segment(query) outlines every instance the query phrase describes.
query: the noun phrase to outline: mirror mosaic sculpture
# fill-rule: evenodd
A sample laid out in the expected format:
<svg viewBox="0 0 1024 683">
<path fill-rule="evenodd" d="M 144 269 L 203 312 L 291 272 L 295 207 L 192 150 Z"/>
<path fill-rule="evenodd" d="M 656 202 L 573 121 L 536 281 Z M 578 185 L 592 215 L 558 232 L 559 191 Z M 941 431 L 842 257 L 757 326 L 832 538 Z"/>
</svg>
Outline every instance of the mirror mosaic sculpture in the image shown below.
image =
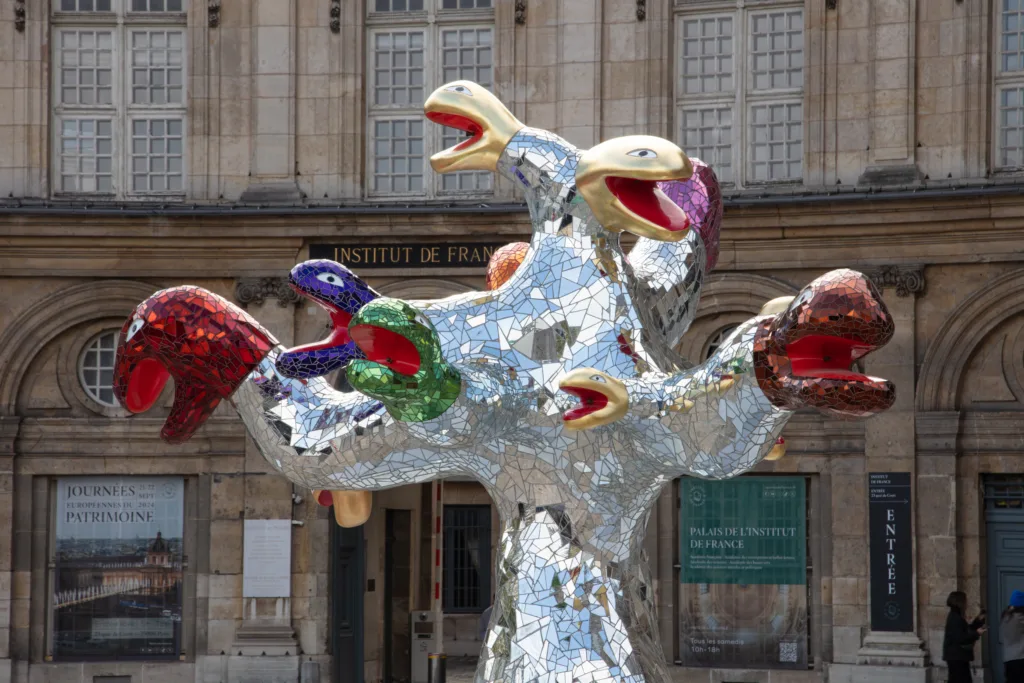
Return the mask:
<svg viewBox="0 0 1024 683">
<path fill-rule="evenodd" d="M 291 274 L 297 291 L 328 310 L 335 329 L 324 342 L 286 350 L 244 310 L 195 286 L 163 290 L 138 306 L 121 331 L 115 390 L 120 403 L 135 413 L 151 408 L 168 377 L 175 381 L 175 402 L 162 436 L 176 443 L 191 437 L 220 401 L 229 400 L 267 461 L 291 481 L 334 498 L 454 476 L 473 477 L 487 489 L 500 514 L 502 529 L 497 555 L 495 602 L 477 672 L 477 682 L 602 683 L 670 680 L 658 638 L 653 589 L 642 544 L 650 511 L 664 486 L 677 477 L 730 478 L 748 471 L 772 452 L 792 411 L 810 407 L 831 416 L 864 417 L 889 408 L 895 396 L 892 383 L 850 370 L 852 362 L 889 341 L 894 326 L 876 288 L 860 273 L 836 270 L 808 284 L 796 297 L 769 302 L 761 314 L 740 325 L 704 363 L 692 364 L 673 351 L 694 317 L 702 282 L 717 260 L 722 211 L 720 192 L 713 171 L 666 140 L 645 136 L 620 137 L 582 151 L 552 133 L 523 126 L 492 94 L 472 82 L 459 81 L 435 90 L 424 107 L 429 120 L 467 132 L 468 139 L 430 159 L 435 171 L 496 170 L 525 195 L 534 227 L 530 243 L 496 251 L 488 275 L 488 289 L 438 300 L 402 301 L 379 296 L 349 269 L 323 260 L 299 264 Z M 340 393 L 322 376 L 344 365 L 353 393 Z M 628 255 L 619 239 L 624 231 L 638 236 Z"/>
</svg>

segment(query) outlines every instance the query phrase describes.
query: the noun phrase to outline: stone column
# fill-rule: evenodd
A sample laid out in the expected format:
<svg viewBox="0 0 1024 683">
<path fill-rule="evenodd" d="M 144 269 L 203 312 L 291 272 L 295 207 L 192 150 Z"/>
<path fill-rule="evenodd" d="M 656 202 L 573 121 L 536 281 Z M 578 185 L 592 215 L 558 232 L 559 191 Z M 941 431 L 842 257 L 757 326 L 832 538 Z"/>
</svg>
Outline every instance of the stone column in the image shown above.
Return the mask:
<svg viewBox="0 0 1024 683">
<path fill-rule="evenodd" d="M 947 610 L 945 602 L 950 592 L 960 589 L 957 567 L 957 560 L 960 550 L 957 533 L 957 441 L 961 417 L 958 411 L 918 413 L 916 422 L 917 462 L 917 485 L 916 518 L 918 618 L 919 632 L 925 640 L 932 659 L 936 663 L 941 662 L 943 632 Z"/>
<path fill-rule="evenodd" d="M 291 596 L 275 598 L 241 598 L 242 608 L 241 621 L 235 632 L 229 659 L 229 682 L 250 680 L 244 677 L 259 673 L 261 681 L 288 683 L 297 683 L 299 666 L 299 647 L 293 622 L 292 605 L 294 597 L 308 598 L 316 596 L 316 576 L 295 573 L 299 552 L 306 547 L 297 527 L 292 534 L 292 577 Z M 244 545 L 244 519 L 293 519 L 293 492 L 301 495 L 307 505 L 312 504 L 309 491 L 296 491 L 290 482 L 271 468 L 259 453 L 251 438 L 247 437 L 244 470 L 241 487 L 235 487 L 243 502 L 240 518 L 231 526 L 230 538 L 220 541 L 226 546 L 234 546 L 239 556 Z M 237 282 L 235 298 L 284 345 L 291 346 L 294 335 L 294 311 L 298 296 L 288 287 L 284 278 L 242 278 Z M 211 556 L 217 552 L 218 536 L 211 532 Z M 235 571 L 245 572 L 244 557 Z M 235 585 L 240 591 L 241 581 L 235 581 Z"/>
<path fill-rule="evenodd" d="M 12 573 L 13 565 L 12 561 L 14 518 L 13 468 L 14 458 L 14 443 L 18 434 L 20 417 L 0 417 L 0 523 L 4 527 L 0 537 L 0 681 L 7 681 L 12 679 L 11 649 Z"/>
<path fill-rule="evenodd" d="M 257 202 L 293 202 L 301 199 L 296 180 L 296 59 L 298 54 L 296 0 L 253 0 L 250 34 L 252 92 L 251 105 L 252 132 L 250 148 L 251 156 L 251 177 L 248 189 L 242 195 L 242 201 Z"/>
</svg>

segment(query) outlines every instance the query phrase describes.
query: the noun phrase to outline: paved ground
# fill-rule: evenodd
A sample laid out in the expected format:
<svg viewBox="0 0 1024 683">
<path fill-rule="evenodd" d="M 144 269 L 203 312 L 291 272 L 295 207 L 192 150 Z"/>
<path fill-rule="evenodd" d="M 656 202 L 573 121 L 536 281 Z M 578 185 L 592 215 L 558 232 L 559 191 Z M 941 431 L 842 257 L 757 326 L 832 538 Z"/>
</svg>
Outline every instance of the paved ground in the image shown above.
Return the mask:
<svg viewBox="0 0 1024 683">
<path fill-rule="evenodd" d="M 446 673 L 447 683 L 473 683 L 477 661 L 477 657 L 448 657 L 446 664 Z"/>
</svg>

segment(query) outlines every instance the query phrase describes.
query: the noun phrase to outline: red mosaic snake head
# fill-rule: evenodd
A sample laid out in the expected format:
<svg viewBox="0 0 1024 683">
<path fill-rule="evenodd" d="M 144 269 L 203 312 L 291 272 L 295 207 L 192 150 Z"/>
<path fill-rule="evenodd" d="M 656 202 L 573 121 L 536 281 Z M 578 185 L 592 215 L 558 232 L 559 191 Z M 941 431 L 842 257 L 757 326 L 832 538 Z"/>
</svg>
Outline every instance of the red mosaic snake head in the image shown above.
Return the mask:
<svg viewBox="0 0 1024 683">
<path fill-rule="evenodd" d="M 851 369 L 853 362 L 888 343 L 894 334 L 894 323 L 876 287 L 863 274 L 850 270 L 842 269 L 829 272 L 806 286 L 776 318 L 762 321 L 754 340 L 754 361 L 757 380 L 769 401 L 777 407 L 793 410 L 809 407 L 827 415 L 842 417 L 866 417 L 889 409 L 895 401 L 895 387 L 891 381 L 862 374 Z"/>
<path fill-rule="evenodd" d="M 187 441 L 209 417 L 221 400 L 230 396 L 276 344 L 274 338 L 254 319 L 244 311 L 216 294 L 194 286 L 181 286 L 157 292 L 139 305 L 124 325 L 120 334 L 115 365 L 114 392 L 119 403 L 133 413 L 145 412 L 155 403 L 168 379 L 174 378 L 175 393 L 173 406 L 161 432 L 162 439 L 171 444 Z"/>
</svg>

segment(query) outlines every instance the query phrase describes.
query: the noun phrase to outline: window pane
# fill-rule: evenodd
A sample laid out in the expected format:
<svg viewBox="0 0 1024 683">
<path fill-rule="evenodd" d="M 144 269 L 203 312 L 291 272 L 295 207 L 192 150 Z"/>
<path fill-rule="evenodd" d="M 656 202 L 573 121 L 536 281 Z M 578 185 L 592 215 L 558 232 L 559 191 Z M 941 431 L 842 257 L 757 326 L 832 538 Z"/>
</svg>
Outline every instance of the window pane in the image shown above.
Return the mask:
<svg viewBox="0 0 1024 683">
<path fill-rule="evenodd" d="M 374 192 L 378 194 L 418 192 L 422 190 L 424 167 L 423 142 L 423 123 L 421 119 L 375 121 L 374 129 L 373 149 L 375 149 L 373 183 Z"/>
<path fill-rule="evenodd" d="M 53 644 L 55 656 L 79 661 L 86 658 L 113 660 L 128 657 L 177 660 L 181 653 L 182 561 L 184 481 L 182 477 L 63 477 L 57 480 L 55 570 L 53 576 Z M 113 401 L 112 389 L 104 389 L 102 397 Z"/>
<path fill-rule="evenodd" d="M 133 172 L 132 192 L 166 192 L 183 186 L 183 125 L 181 119 L 145 119 L 132 121 L 131 167 Z"/>
<path fill-rule="evenodd" d="M 374 91 L 373 102 L 375 106 L 395 106 L 406 107 L 421 106 L 424 98 L 423 50 L 424 36 L 422 31 L 378 33 L 374 41 Z"/>
<path fill-rule="evenodd" d="M 728 92 L 733 89 L 732 56 L 732 43 L 733 21 L 732 17 L 695 17 L 682 20 L 682 41 L 680 53 L 680 74 L 682 74 L 682 90 L 686 93 L 701 93 Z"/>
<path fill-rule="evenodd" d="M 79 374 L 82 387 L 91 398 L 107 406 L 116 406 L 117 402 L 103 400 L 103 393 L 112 391 L 116 346 L 119 334 L 119 330 L 110 330 L 101 334 L 90 342 L 84 350 L 79 362 Z"/>
<path fill-rule="evenodd" d="M 108 12 L 112 11 L 111 0 L 60 0 L 60 11 L 75 12 Z"/>
<path fill-rule="evenodd" d="M 1024 87 L 1017 86 L 1000 90 L 998 100 L 998 166 L 1005 168 L 1019 168 L 1024 167 Z"/>
<path fill-rule="evenodd" d="M 754 91 L 803 88 L 803 31 L 802 10 L 795 9 L 772 12 L 750 14 L 750 59 L 751 77 L 749 81 L 749 89 Z"/>
<path fill-rule="evenodd" d="M 447 82 L 458 80 L 471 80 L 487 88 L 492 87 L 492 30 L 488 28 L 467 28 L 441 31 L 441 62 L 443 66 L 442 81 Z"/>
<path fill-rule="evenodd" d="M 179 105 L 183 103 L 183 90 L 180 84 L 183 79 L 183 32 L 175 30 L 169 31 L 151 30 L 147 31 L 132 31 L 131 35 L 132 93 L 132 104 L 143 105 Z"/>
<path fill-rule="evenodd" d="M 733 182 L 732 160 L 732 108 L 728 106 L 684 110 L 681 114 L 681 146 L 688 155 L 699 158 L 712 167 L 720 182 L 725 183 Z"/>
<path fill-rule="evenodd" d="M 379 12 L 394 12 L 417 11 L 422 11 L 424 7 L 423 0 L 375 0 L 374 7 L 374 11 Z"/>
<path fill-rule="evenodd" d="M 446 506 L 443 513 L 444 523 L 442 544 L 444 549 L 444 560 L 442 573 L 444 578 L 443 610 L 453 612 L 482 612 L 489 606 L 490 596 L 491 557 L 490 552 L 491 516 L 490 506 Z"/>
<path fill-rule="evenodd" d="M 105 30 L 98 31 L 86 30 L 62 30 L 60 34 L 58 56 L 61 87 L 59 95 L 61 104 L 70 105 L 110 105 L 112 101 L 112 53 L 113 39 L 112 32 Z"/>
<path fill-rule="evenodd" d="M 1016 0 L 1001 0 L 1001 10 L 999 67 L 1002 72 L 1011 72 L 1024 71 L 1024 4 Z"/>
<path fill-rule="evenodd" d="M 98 121 L 91 119 L 65 119 L 61 121 L 60 159 L 61 177 L 59 183 L 61 192 L 108 192 L 112 187 L 112 147 L 111 126 L 109 121 Z"/>
<path fill-rule="evenodd" d="M 183 0 L 131 0 L 131 11 L 136 12 L 180 12 L 184 11 L 184 5 Z"/>
<path fill-rule="evenodd" d="M 750 131 L 751 135 L 749 169 L 751 180 L 761 182 L 799 180 L 802 175 L 802 105 L 798 103 L 772 103 L 751 106 L 750 111 Z"/>
</svg>

